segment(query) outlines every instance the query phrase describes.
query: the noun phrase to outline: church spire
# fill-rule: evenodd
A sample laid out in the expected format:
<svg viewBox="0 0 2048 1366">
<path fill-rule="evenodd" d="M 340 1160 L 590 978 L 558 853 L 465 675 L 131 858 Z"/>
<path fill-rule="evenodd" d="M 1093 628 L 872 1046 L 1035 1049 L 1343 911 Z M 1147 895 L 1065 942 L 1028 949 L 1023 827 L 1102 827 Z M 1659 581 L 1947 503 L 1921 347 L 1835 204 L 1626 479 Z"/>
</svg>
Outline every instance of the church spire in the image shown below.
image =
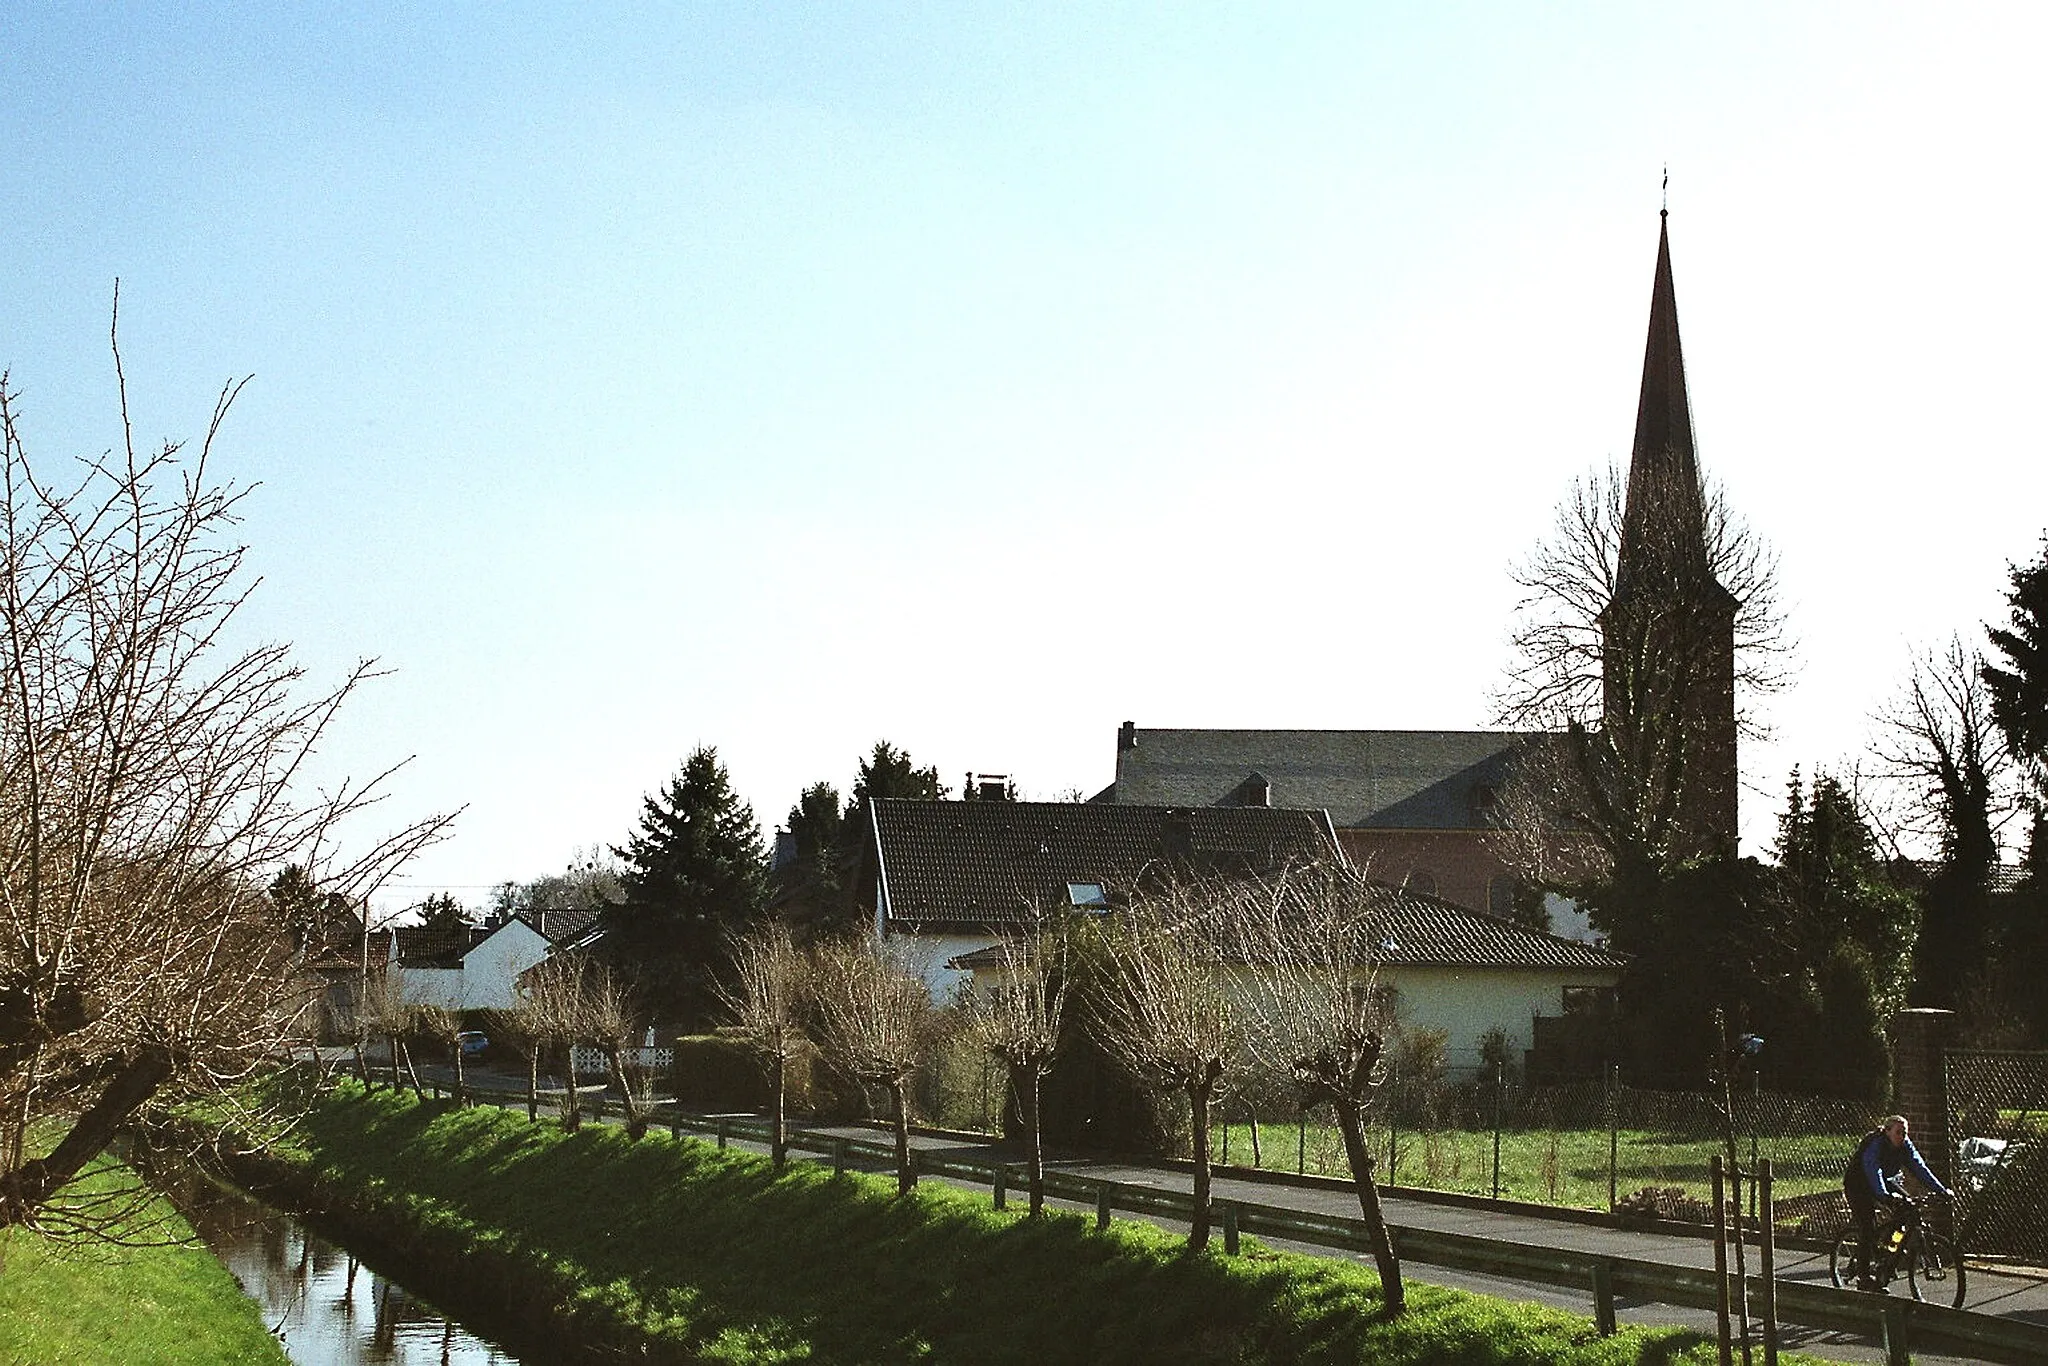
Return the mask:
<svg viewBox="0 0 2048 1366">
<path fill-rule="evenodd" d="M 1660 212 L 1660 233 L 1633 448 L 1630 465 L 1619 571 L 1624 581 L 1645 556 L 1672 557 L 1670 569 L 1707 570 L 1703 500 L 1678 323 L 1668 241 L 1668 212 Z"/>
</svg>

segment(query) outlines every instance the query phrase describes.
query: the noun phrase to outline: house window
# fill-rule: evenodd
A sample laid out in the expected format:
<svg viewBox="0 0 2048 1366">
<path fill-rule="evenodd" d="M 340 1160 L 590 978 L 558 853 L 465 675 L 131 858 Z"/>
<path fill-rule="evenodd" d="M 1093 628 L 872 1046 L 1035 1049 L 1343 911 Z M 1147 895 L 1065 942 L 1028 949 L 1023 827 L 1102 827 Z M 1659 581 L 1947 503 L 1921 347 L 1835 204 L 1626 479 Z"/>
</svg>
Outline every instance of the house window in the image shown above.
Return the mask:
<svg viewBox="0 0 2048 1366">
<path fill-rule="evenodd" d="M 1071 907 L 1102 913 L 1110 909 L 1103 885 L 1099 883 L 1069 882 L 1066 887 Z"/>
</svg>

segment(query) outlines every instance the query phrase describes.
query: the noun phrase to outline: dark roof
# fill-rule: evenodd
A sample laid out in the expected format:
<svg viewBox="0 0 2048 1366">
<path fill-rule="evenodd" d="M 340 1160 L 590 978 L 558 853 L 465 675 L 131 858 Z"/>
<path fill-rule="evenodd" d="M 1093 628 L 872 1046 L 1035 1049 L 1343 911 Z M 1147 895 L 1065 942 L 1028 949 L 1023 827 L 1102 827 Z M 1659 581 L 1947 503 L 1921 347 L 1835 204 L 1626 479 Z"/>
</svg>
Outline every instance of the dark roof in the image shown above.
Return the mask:
<svg viewBox="0 0 2048 1366">
<path fill-rule="evenodd" d="M 1389 891 L 1384 921 L 1376 927 L 1379 962 L 1386 965 L 1479 968 L 1621 968 L 1627 958 L 1602 948 L 1521 926 L 1505 918 L 1408 891 Z"/>
<path fill-rule="evenodd" d="M 1232 806 L 1250 799 L 1260 786 L 1251 779 L 1264 777 L 1274 807 L 1325 809 L 1339 828 L 1466 829 L 1485 827 L 1489 799 L 1506 781 L 1514 747 L 1528 737 L 1514 732 L 1471 731 L 1141 729 L 1128 725 L 1120 732 L 1113 802 L 1145 805 Z"/>
<path fill-rule="evenodd" d="M 601 912 L 596 910 L 544 909 L 520 911 L 516 916 L 553 943 L 560 943 L 576 938 L 590 928 L 600 918 Z"/>
<path fill-rule="evenodd" d="M 1504 918 L 1414 893 L 1387 888 L 1381 914 L 1370 933 L 1377 944 L 1372 962 L 1384 967 L 1441 967 L 1461 969 L 1503 969 L 1615 970 L 1626 966 L 1626 957 L 1585 943 L 1529 929 Z M 1001 948 L 993 946 L 954 958 L 947 966 L 963 969 L 996 966 L 1001 960 Z"/>
<path fill-rule="evenodd" d="M 425 968 L 454 968 L 460 966 L 461 959 L 475 940 L 477 932 L 469 930 L 444 931 L 415 926 L 403 926 L 392 931 L 396 943 L 398 964 L 402 967 Z"/>
<path fill-rule="evenodd" d="M 1268 871 L 1288 863 L 1342 856 L 1325 812 L 1270 808 L 1183 808 L 1085 803 L 959 802 L 882 799 L 871 803 L 870 858 L 886 889 L 891 920 L 923 926 L 986 926 L 1021 921 L 1034 906 L 1068 905 L 1070 884 L 1100 884 L 1111 897 L 1128 894 L 1142 876 L 1176 867 L 1201 872 Z"/>
</svg>

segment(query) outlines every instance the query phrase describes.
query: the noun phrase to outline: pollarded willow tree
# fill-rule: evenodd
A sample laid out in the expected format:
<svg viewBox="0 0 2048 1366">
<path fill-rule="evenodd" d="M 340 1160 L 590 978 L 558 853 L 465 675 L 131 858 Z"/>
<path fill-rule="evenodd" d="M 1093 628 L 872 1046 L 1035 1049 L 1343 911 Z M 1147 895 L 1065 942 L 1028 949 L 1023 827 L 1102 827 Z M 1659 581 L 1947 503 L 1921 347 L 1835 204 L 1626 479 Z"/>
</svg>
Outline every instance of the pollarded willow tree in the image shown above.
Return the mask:
<svg viewBox="0 0 2048 1366">
<path fill-rule="evenodd" d="M 1233 990 L 1222 969 L 1225 953 L 1218 939 L 1220 894 L 1206 882 L 1172 882 L 1139 898 L 1127 910 L 1110 918 L 1098 940 L 1087 1005 L 1099 1039 L 1109 1054 L 1144 1087 L 1184 1098 L 1190 1112 L 1194 1210 L 1188 1246 L 1199 1250 L 1207 1245 L 1212 1223 L 1209 1129 L 1213 1107 L 1231 1073 L 1245 1063 L 1241 993 Z"/>
<path fill-rule="evenodd" d="M 797 945 L 787 924 L 770 920 L 729 938 L 727 955 L 731 966 L 731 978 L 717 986 L 716 995 L 767 1072 L 771 1099 L 771 1158 L 778 1171 L 787 1163 L 787 1071 L 809 1039 L 804 1024 L 812 962 Z"/>
<path fill-rule="evenodd" d="M 900 1192 L 908 1193 L 917 1183 L 909 1145 L 909 1084 L 918 1067 L 930 1054 L 944 1026 L 916 962 L 917 949 L 898 940 L 882 946 L 869 936 L 824 942 L 813 951 L 810 982 L 811 1002 L 821 1048 L 840 1069 L 860 1083 L 882 1088 L 889 1098 Z"/>
<path fill-rule="evenodd" d="M 1215 888 L 1212 896 L 1220 926 L 1215 938 L 1240 977 L 1241 1020 L 1246 1051 L 1261 1070 L 1292 1082 L 1304 1108 L 1330 1105 L 1339 1128 L 1390 1317 L 1404 1312 L 1405 1294 L 1400 1265 L 1385 1223 L 1365 1130 L 1385 1077 L 1388 1020 L 1384 1003 L 1374 988 L 1374 958 L 1391 905 L 1390 893 L 1352 866 L 1318 863 L 1285 869 L 1268 883 L 1239 883 Z"/>
<path fill-rule="evenodd" d="M 233 531 L 245 490 L 212 480 L 207 457 L 241 385 L 224 387 L 197 453 L 137 446 L 121 382 L 121 438 L 110 454 L 62 467 L 30 460 L 14 389 L 0 376 L 0 983 L 0 1225 L 105 1236 L 123 1211 L 66 1200 L 66 1187 L 129 1118 L 151 1105 L 197 1092 L 230 1093 L 295 1039 L 315 995 L 299 963 L 290 925 L 265 888 L 288 863 L 314 870 L 320 883 L 358 900 L 447 824 L 444 816 L 405 826 L 347 861 L 336 859 L 336 824 L 376 799 L 380 780 L 313 793 L 304 771 L 342 706 L 375 671 L 362 663 L 331 688 L 309 691 L 287 644 L 234 647 L 231 626 L 253 586 Z"/>
<path fill-rule="evenodd" d="M 1040 914 L 1025 932 L 1005 937 L 996 946 L 997 963 L 990 981 L 976 984 L 961 1000 L 965 1034 L 971 1042 L 1004 1064 L 1010 1092 L 1026 1132 L 1029 1205 L 1031 1215 L 1041 1214 L 1044 1202 L 1044 1162 L 1040 1103 L 1042 1084 L 1056 1060 L 1070 982 L 1069 935 L 1066 920 Z"/>
</svg>

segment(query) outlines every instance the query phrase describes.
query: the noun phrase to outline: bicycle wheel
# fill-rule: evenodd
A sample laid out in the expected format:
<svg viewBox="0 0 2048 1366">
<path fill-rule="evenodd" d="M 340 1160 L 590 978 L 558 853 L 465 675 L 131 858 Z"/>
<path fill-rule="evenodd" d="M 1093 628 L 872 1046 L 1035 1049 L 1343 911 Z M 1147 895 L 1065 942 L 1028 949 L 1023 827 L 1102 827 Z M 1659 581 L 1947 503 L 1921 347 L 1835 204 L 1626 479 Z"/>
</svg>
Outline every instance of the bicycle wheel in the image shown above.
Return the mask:
<svg viewBox="0 0 2048 1366">
<path fill-rule="evenodd" d="M 1832 1285 L 1836 1287 L 1853 1286 L 1856 1278 L 1855 1260 L 1859 1242 L 1856 1230 L 1853 1226 L 1843 1232 L 1834 1245 L 1829 1256 L 1829 1272 Z"/>
<path fill-rule="evenodd" d="M 1966 1289 L 1963 1262 L 1954 1245 L 1946 1236 L 1922 1229 L 1913 1255 L 1906 1260 L 1906 1275 L 1913 1299 L 1949 1304 L 1957 1308 L 1962 1307 Z"/>
</svg>

